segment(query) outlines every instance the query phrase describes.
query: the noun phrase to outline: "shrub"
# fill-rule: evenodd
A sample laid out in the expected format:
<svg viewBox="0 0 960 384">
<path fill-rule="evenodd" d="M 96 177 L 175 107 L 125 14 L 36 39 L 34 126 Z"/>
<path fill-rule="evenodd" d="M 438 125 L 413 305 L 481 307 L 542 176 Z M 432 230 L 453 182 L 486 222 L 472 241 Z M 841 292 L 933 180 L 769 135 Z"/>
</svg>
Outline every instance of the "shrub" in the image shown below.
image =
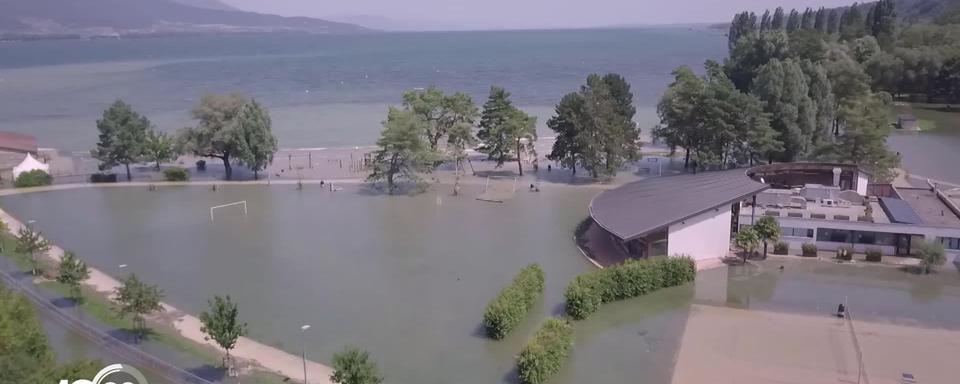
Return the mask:
<svg viewBox="0 0 960 384">
<path fill-rule="evenodd" d="M 804 243 L 801 248 L 803 257 L 816 257 L 817 255 L 818 249 L 816 245 L 812 243 Z"/>
<path fill-rule="evenodd" d="M 572 326 L 568 321 L 555 317 L 546 320 L 541 327 L 518 355 L 517 360 L 520 381 L 525 384 L 541 384 L 547 382 L 551 376 L 559 371 L 572 350 L 574 342 L 574 335 Z"/>
<path fill-rule="evenodd" d="M 789 244 L 783 241 L 778 241 L 774 246 L 774 248 L 773 253 L 777 255 L 785 255 L 789 254 Z"/>
<path fill-rule="evenodd" d="M 882 251 L 878 248 L 867 248 L 865 251 L 865 261 L 870 262 L 880 262 L 882 259 Z"/>
<path fill-rule="evenodd" d="M 944 264 L 946 260 L 945 255 L 945 251 L 943 245 L 939 243 L 925 241 L 920 243 L 914 254 L 920 259 L 920 264 L 922 272 L 928 274 L 935 270 L 938 267 Z"/>
<path fill-rule="evenodd" d="M 653 260 L 628 260 L 622 264 L 590 272 L 576 277 L 568 286 L 565 292 L 567 314 L 577 320 L 583 319 L 598 310 L 601 304 L 644 295 L 662 288 L 680 285 L 693 280 L 696 274 L 696 267 L 692 258 L 684 256 Z"/>
<path fill-rule="evenodd" d="M 851 261 L 853 252 L 849 247 L 841 247 L 837 249 L 836 254 L 836 259 L 844 261 Z"/>
<path fill-rule="evenodd" d="M 53 177 L 43 170 L 36 169 L 21 173 L 15 180 L 14 185 L 18 188 L 23 188 L 43 186 L 52 185 Z"/>
<path fill-rule="evenodd" d="M 117 182 L 117 175 L 115 174 L 100 173 L 90 174 L 90 183 L 113 183 Z"/>
<path fill-rule="evenodd" d="M 543 295 L 545 279 L 543 271 L 538 264 L 530 264 L 522 269 L 510 284 L 501 290 L 499 294 L 488 304 L 483 317 L 483 324 L 489 337 L 500 340 L 504 337 L 522 321 L 528 312 Z"/>
<path fill-rule="evenodd" d="M 164 170 L 163 174 L 167 181 L 187 181 L 190 179 L 190 175 L 189 171 L 185 168 L 181 167 L 171 167 Z"/>
</svg>

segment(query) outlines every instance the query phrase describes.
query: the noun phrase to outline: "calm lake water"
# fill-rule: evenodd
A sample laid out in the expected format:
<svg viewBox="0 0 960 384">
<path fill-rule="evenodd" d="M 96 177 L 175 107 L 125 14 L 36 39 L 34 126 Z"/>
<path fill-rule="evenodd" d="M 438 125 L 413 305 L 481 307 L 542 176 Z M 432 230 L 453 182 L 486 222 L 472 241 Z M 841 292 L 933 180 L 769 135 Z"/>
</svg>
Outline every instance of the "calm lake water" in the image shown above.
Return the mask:
<svg viewBox="0 0 960 384">
<path fill-rule="evenodd" d="M 705 59 L 723 57 L 727 39 L 715 31 L 662 28 L 658 29 L 430 33 L 406 33 L 359 36 L 318 36 L 274 35 L 216 37 L 184 37 L 124 40 L 0 42 L 0 130 L 26 131 L 38 136 L 42 145 L 73 150 L 88 150 L 96 140 L 94 122 L 108 105 L 119 97 L 148 115 L 162 130 L 171 131 L 191 123 L 187 111 L 204 92 L 244 91 L 271 106 L 275 130 L 282 147 L 308 147 L 370 145 L 377 139 L 388 105 L 399 103 L 402 91 L 434 85 L 448 91 L 468 91 L 481 104 L 492 84 L 504 86 L 514 95 L 515 102 L 539 117 L 542 129 L 554 105 L 564 94 L 577 90 L 589 73 L 618 72 L 631 81 L 640 113 L 638 120 L 647 130 L 657 122 L 653 106 L 670 79 L 670 70 L 681 65 L 700 66 Z"/>
<path fill-rule="evenodd" d="M 576 187 L 549 188 L 540 193 L 523 192 L 503 205 L 472 200 L 473 189 L 459 199 L 432 192 L 413 197 L 373 195 L 353 189 L 332 193 L 308 186 L 301 192 L 290 186 L 227 186 L 215 192 L 203 187 L 125 188 L 82 189 L 4 197 L 0 203 L 23 220 L 32 219 L 54 242 L 76 252 L 94 266 L 117 277 L 133 272 L 163 288 L 170 303 L 195 314 L 203 310 L 210 295 L 227 293 L 238 299 L 243 320 L 249 323 L 252 337 L 297 354 L 305 343 L 309 357 L 325 363 L 346 343 L 368 348 L 392 383 L 474 383 L 511 382 L 515 356 L 542 318 L 562 312 L 562 290 L 573 277 L 594 268 L 576 251 L 571 236 L 596 190 Z M 767 310 L 828 314 L 846 296 L 858 311 L 858 318 L 960 328 L 960 280 L 952 266 L 932 280 L 887 268 L 852 268 L 825 263 L 788 263 L 785 273 L 775 272 L 775 263 L 763 271 L 739 269 L 707 271 L 694 284 L 666 290 L 642 298 L 609 305 L 588 320 L 576 323 L 577 349 L 555 383 L 624 383 L 642 377 L 648 383 L 669 383 L 691 302 Z M 480 323 L 484 306 L 523 265 L 540 262 L 547 276 L 546 295 L 525 324 L 503 341 L 493 342 L 483 336 Z M 240 209 L 219 211 L 211 223 L 209 206 L 240 200 L 248 201 L 249 213 L 245 218 Z M 300 335 L 300 324 L 312 324 L 310 332 Z"/>
</svg>

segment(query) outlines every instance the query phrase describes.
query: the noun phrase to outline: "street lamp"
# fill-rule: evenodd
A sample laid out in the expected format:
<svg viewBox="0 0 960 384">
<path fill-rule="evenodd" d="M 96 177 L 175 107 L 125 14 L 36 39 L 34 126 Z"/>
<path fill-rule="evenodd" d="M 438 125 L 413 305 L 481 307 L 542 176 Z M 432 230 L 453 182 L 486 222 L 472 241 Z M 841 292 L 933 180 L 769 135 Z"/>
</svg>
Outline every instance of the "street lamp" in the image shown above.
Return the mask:
<svg viewBox="0 0 960 384">
<path fill-rule="evenodd" d="M 302 325 L 301 327 L 302 335 L 301 339 L 303 340 L 302 359 L 303 363 L 304 383 L 305 384 L 307 384 L 307 372 L 305 355 L 306 345 L 306 340 L 303 336 L 306 330 L 310 329 L 310 325 Z"/>
</svg>

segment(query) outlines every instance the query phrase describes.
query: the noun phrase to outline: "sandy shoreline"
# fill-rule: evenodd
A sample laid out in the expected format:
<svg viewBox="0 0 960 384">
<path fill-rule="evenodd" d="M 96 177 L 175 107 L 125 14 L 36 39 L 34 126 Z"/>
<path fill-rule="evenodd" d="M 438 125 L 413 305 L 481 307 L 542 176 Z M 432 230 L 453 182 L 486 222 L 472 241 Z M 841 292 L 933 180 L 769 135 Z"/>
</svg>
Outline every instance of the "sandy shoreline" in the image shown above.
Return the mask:
<svg viewBox="0 0 960 384">
<path fill-rule="evenodd" d="M 246 337 L 241 337 L 230 354 L 242 363 L 252 363 L 261 369 L 300 381 L 303 374 L 303 362 L 301 357 L 261 343 Z M 200 321 L 197 317 L 186 313 L 167 303 L 161 303 L 165 312 L 147 317 L 149 321 L 169 325 L 178 331 L 181 336 L 196 343 L 220 349 L 213 340 L 208 340 L 202 331 Z M 97 269 L 91 268 L 89 279 L 82 283 L 88 287 L 105 296 L 111 296 L 120 285 L 119 281 Z M 328 384 L 332 369 L 322 363 L 306 360 L 306 367 L 309 381 L 314 383 Z M 0 219 L 8 225 L 9 231 L 15 233 L 25 225 L 4 210 L 0 209 Z M 64 250 L 58 246 L 52 245 L 46 256 L 56 262 L 63 256 Z M 22 193 L 32 192 L 23 189 Z M 64 188 L 51 188 L 55 190 Z"/>
</svg>

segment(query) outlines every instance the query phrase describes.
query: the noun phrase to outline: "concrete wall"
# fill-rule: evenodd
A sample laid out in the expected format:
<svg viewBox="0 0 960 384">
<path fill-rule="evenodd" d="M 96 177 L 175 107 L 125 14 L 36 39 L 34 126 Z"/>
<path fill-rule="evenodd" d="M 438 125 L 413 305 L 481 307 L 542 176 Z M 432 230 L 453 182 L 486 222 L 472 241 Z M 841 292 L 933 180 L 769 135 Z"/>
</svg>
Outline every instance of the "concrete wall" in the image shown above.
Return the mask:
<svg viewBox="0 0 960 384">
<path fill-rule="evenodd" d="M 867 196 L 867 187 L 869 183 L 866 175 L 860 172 L 857 172 L 857 182 L 856 191 L 859 195 L 863 196 Z"/>
<path fill-rule="evenodd" d="M 675 255 L 684 254 L 699 260 L 726 257 L 729 251 L 730 243 L 731 210 L 729 205 L 715 210 L 711 210 L 676 224 L 670 226 L 668 232 L 668 255 Z"/>
</svg>

